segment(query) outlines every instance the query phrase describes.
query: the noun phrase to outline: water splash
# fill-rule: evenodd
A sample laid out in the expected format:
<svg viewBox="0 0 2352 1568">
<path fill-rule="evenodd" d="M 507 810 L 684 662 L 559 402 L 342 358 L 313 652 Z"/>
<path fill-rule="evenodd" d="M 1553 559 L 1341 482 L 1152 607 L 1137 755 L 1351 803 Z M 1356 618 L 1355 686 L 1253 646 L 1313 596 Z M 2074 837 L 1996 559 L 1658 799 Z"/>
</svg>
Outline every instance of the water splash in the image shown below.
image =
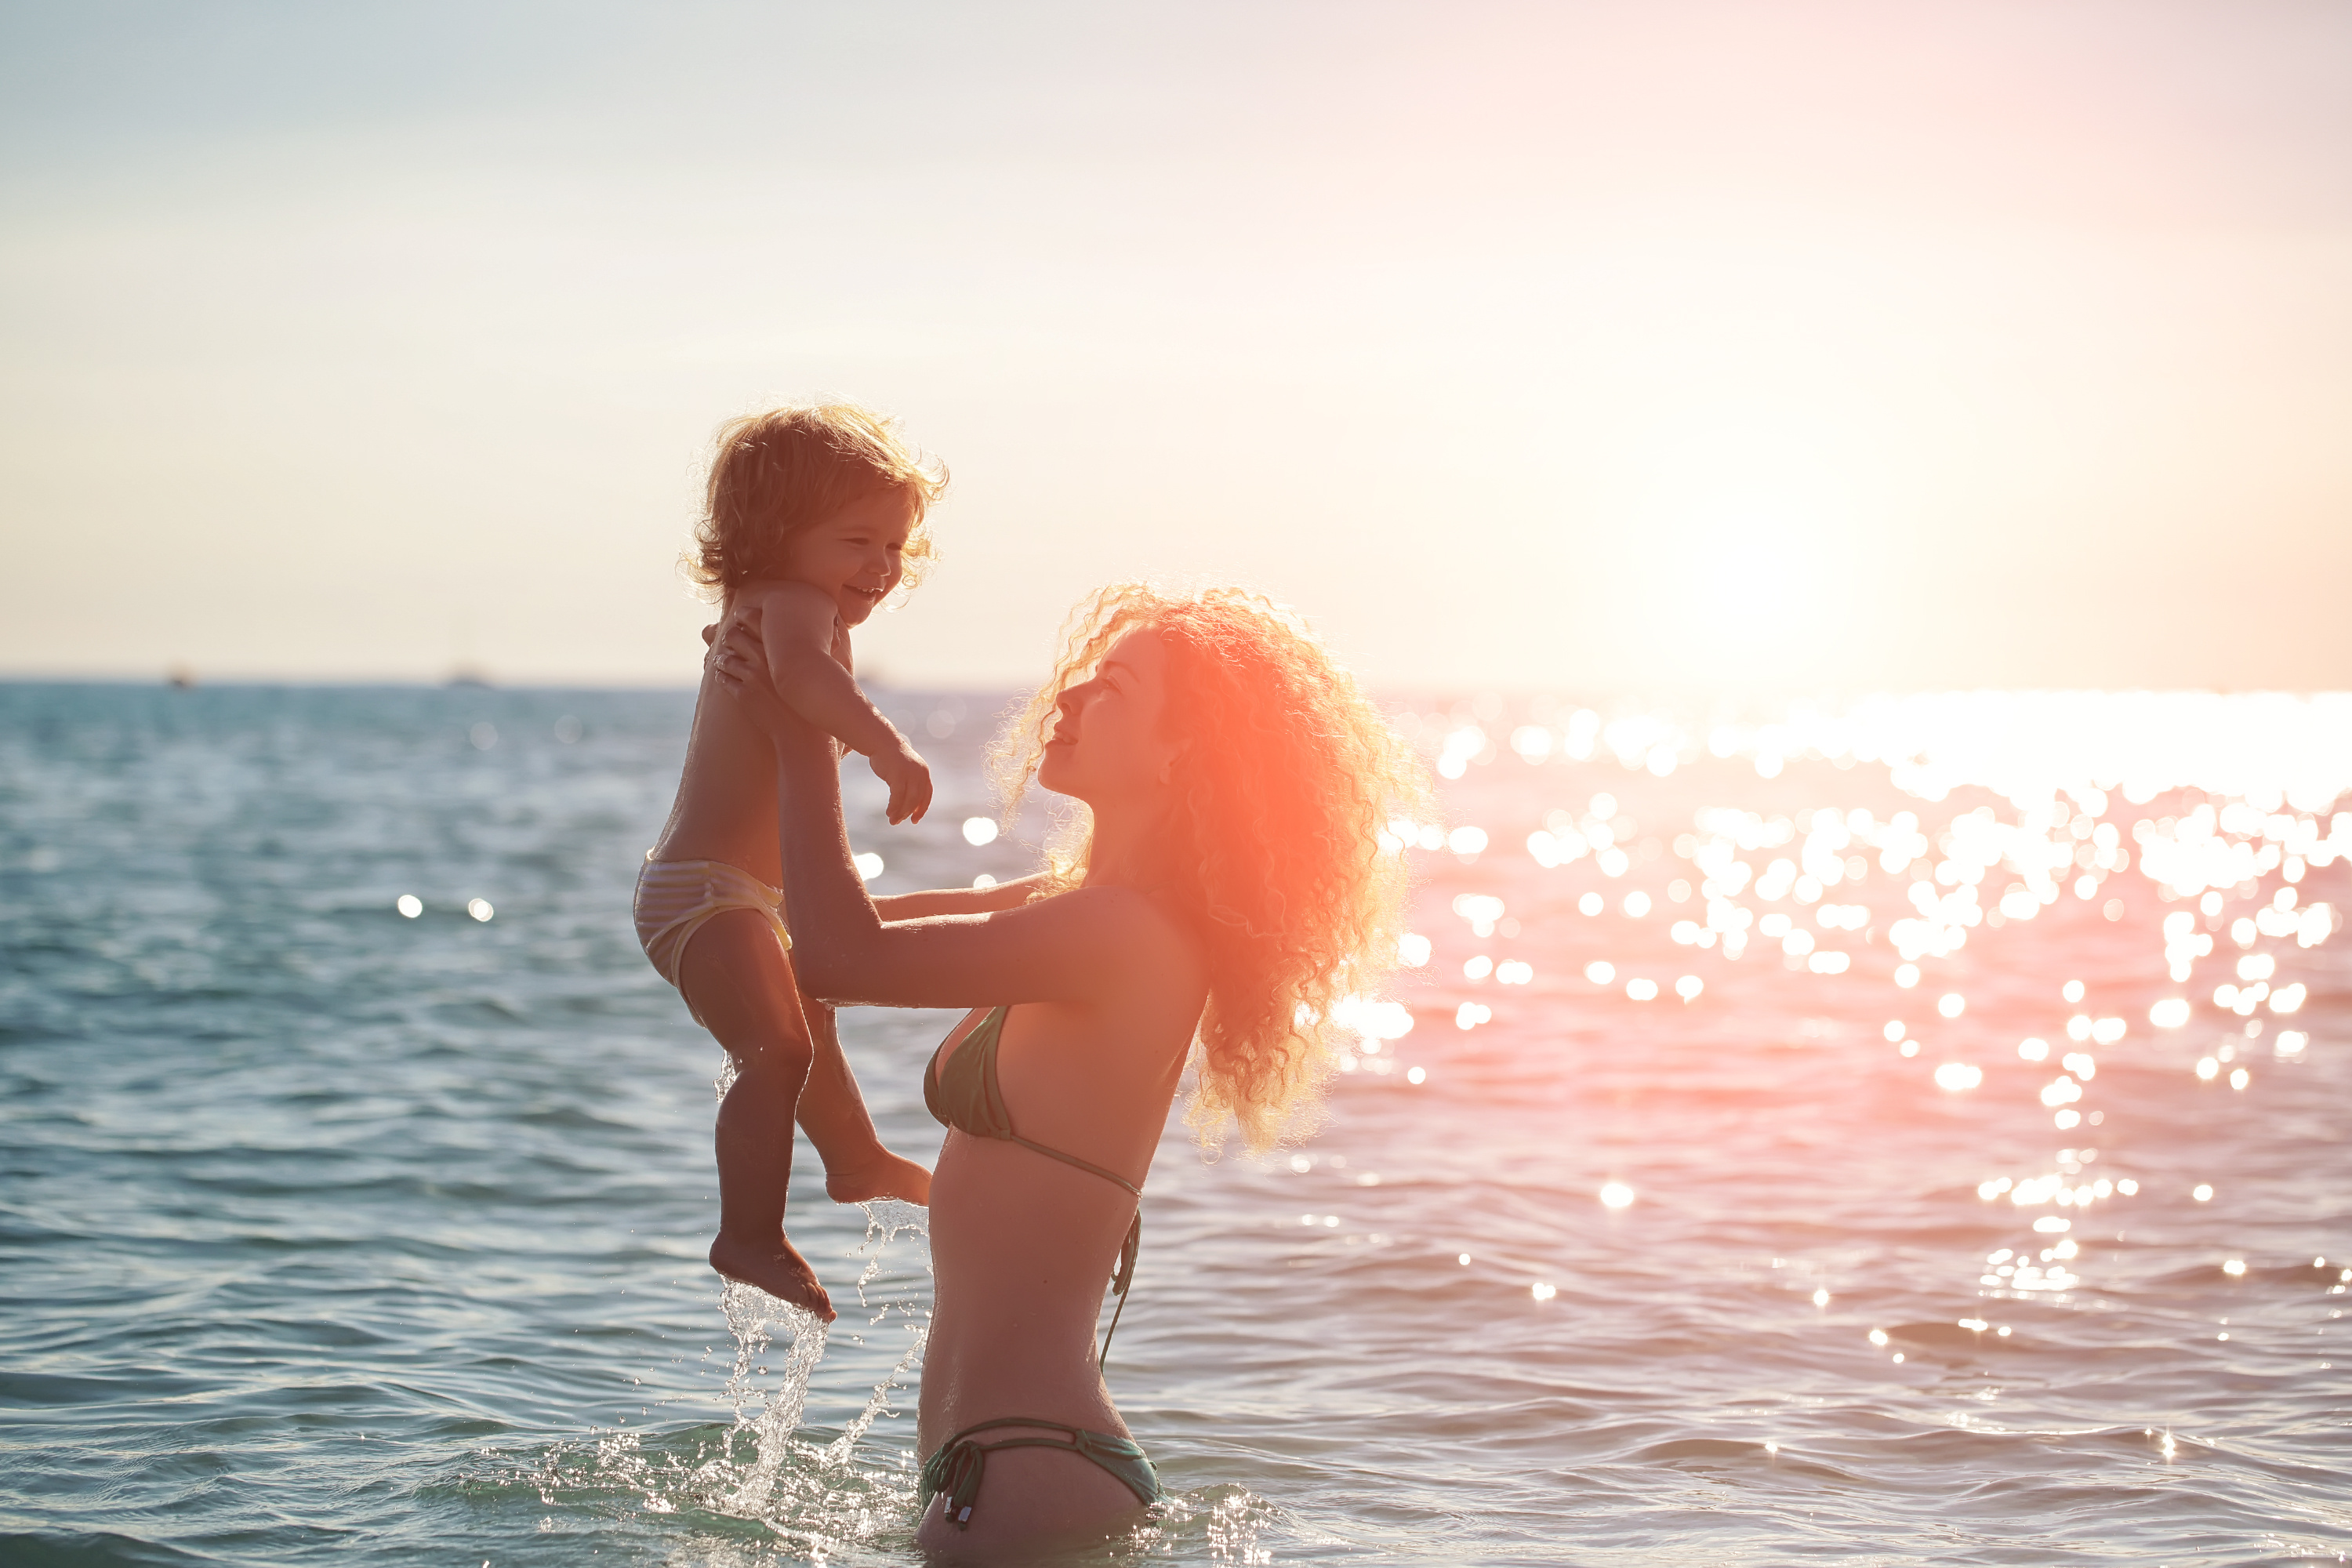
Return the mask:
<svg viewBox="0 0 2352 1568">
<path fill-rule="evenodd" d="M 928 1337 L 931 1310 L 926 1305 L 886 1300 L 869 1320 L 869 1326 L 879 1326 L 894 1315 L 900 1316 L 908 1342 L 906 1352 L 881 1382 L 876 1384 L 864 1408 L 824 1451 L 820 1462 L 835 1469 L 845 1464 L 880 1415 L 896 1410 L 890 1397 L 894 1389 L 908 1385 L 917 1377 Z M 928 1208 L 887 1197 L 859 1205 L 866 1218 L 866 1234 L 858 1250 L 866 1254 L 866 1264 L 856 1284 L 860 1306 L 873 1308 L 866 1288 L 880 1277 L 884 1258 L 891 1244 L 899 1235 L 910 1233 L 925 1240 L 925 1270 L 929 1273 Z"/>
<path fill-rule="evenodd" d="M 721 1306 L 736 1344 L 736 1356 L 724 1392 L 735 1414 L 735 1426 L 724 1446 L 731 1457 L 741 1438 L 749 1438 L 752 1457 L 736 1489 L 721 1505 L 727 1511 L 748 1517 L 764 1516 L 780 1471 L 788 1458 L 805 1407 L 809 1381 L 823 1355 L 830 1327 L 812 1314 L 746 1284 L 730 1280 L 722 1292 Z M 790 1334 L 781 1383 L 762 1397 L 753 1379 L 770 1369 L 760 1362 L 774 1337 L 772 1327 L 780 1323 Z"/>
<path fill-rule="evenodd" d="M 813 1383 L 823 1364 L 833 1325 L 752 1287 L 728 1281 L 719 1300 L 734 1344 L 724 1391 L 732 1423 L 599 1434 L 586 1441 L 551 1445 L 520 1471 L 503 1465 L 463 1478 L 463 1489 L 484 1495 L 528 1489 L 544 1507 L 614 1517 L 673 1516 L 709 1561 L 764 1562 L 779 1543 L 814 1561 L 861 1560 L 878 1549 L 887 1559 L 911 1543 L 914 1521 L 913 1455 L 908 1449 L 876 1450 L 867 1440 L 877 1419 L 898 1412 L 897 1394 L 916 1384 L 930 1318 L 928 1243 L 928 1211 L 893 1199 L 864 1204 L 866 1236 L 848 1256 L 865 1260 L 854 1289 L 868 1331 L 893 1325 L 907 1337 L 906 1350 L 853 1416 L 830 1440 L 816 1441 L 803 1427 Z M 751 1542 L 737 1534 L 747 1526 L 766 1533 Z M 910 1250 L 897 1245 L 909 1236 L 927 1245 Z"/>
</svg>

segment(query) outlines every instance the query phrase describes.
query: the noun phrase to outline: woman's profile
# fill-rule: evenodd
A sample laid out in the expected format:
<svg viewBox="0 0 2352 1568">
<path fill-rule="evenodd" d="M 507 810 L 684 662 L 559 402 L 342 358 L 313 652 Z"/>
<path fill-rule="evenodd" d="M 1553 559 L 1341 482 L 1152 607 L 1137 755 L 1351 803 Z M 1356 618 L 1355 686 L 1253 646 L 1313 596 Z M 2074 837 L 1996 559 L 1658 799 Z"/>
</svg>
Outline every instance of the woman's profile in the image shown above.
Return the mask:
<svg viewBox="0 0 2352 1568">
<path fill-rule="evenodd" d="M 1076 804 L 1045 872 L 995 888 L 868 899 L 850 858 L 834 749 L 766 691 L 754 627 L 732 621 L 713 647 L 713 666 L 776 742 L 785 889 L 799 985 L 829 1002 L 970 1009 L 926 1069 L 926 1101 L 949 1129 L 929 1190 L 936 1300 L 919 1400 L 924 1545 L 982 1554 L 1105 1535 L 1160 1495 L 1158 1477 L 1111 1403 L 1095 1336 L 1107 1281 L 1131 1278 L 1145 1177 L 1188 1059 L 1198 1067 L 1188 1120 L 1207 1142 L 1235 1121 L 1253 1149 L 1271 1144 L 1312 1103 L 1324 1060 L 1318 1037 L 1336 1002 L 1376 984 L 1393 958 L 1404 889 L 1404 861 L 1378 842 L 1392 811 L 1420 805 L 1423 789 L 1414 758 L 1302 622 L 1262 596 L 1232 588 L 1174 596 L 1134 584 L 1106 588 L 1080 607 L 1054 674 L 1008 737 L 998 762 L 1014 795 L 1031 781 Z"/>
</svg>

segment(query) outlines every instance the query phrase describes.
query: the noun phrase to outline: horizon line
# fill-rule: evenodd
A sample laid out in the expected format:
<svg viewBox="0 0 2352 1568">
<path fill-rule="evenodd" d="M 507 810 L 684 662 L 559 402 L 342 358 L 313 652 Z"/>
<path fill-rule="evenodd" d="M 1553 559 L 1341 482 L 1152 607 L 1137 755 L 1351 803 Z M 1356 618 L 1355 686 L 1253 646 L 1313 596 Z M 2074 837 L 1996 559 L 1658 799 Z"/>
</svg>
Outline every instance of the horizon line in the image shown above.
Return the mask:
<svg viewBox="0 0 2352 1568">
<path fill-rule="evenodd" d="M 1963 695 L 2046 696 L 2280 697 L 2299 700 L 2352 696 L 2352 688 L 2314 688 L 2197 686 L 1952 685 L 1893 688 L 1748 689 L 1723 688 L 1701 689 L 1670 686 L 1578 690 L 1562 686 L 1482 683 L 1457 686 L 1406 688 L 1367 683 L 1365 689 L 1386 700 L 1452 702 L 1493 698 L 1507 702 L 1541 700 L 1585 704 L 1653 700 L 1668 705 L 1679 701 L 1854 704 L 1872 700 Z M 495 678 L 478 671 L 436 678 L 408 675 L 299 676 L 245 673 L 207 678 L 177 669 L 159 675 L 84 672 L 26 672 L 0 669 L 0 687 L 57 686 L 187 690 L 208 689 L 574 692 L 585 694 L 694 694 L 699 684 L 621 679 Z M 961 685 L 895 681 L 884 671 L 868 671 L 861 681 L 889 691 L 912 695 L 995 697 L 1017 695 L 1033 688 L 1024 683 Z"/>
</svg>

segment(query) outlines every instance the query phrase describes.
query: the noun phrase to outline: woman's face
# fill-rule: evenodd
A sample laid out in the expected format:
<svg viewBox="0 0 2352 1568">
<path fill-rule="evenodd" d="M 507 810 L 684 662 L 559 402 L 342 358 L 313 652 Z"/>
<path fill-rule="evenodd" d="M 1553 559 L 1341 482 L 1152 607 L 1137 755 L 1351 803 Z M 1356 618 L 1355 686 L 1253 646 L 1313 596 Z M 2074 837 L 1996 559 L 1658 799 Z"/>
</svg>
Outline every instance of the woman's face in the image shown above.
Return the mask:
<svg viewBox="0 0 2352 1568">
<path fill-rule="evenodd" d="M 1170 656 L 1166 643 L 1155 629 L 1131 631 L 1114 643 L 1090 678 L 1067 688 L 1058 699 L 1052 733 L 1040 763 L 1038 780 L 1045 787 L 1084 801 L 1097 810 L 1148 803 L 1161 794 L 1181 745 L 1165 736 Z"/>
</svg>

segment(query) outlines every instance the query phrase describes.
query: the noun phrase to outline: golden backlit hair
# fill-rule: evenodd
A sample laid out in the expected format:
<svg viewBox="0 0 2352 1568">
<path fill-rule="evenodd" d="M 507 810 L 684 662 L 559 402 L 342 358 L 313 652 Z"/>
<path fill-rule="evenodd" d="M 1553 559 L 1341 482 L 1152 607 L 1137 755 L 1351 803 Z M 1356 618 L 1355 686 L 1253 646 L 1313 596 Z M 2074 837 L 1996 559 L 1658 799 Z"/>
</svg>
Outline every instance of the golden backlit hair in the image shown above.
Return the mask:
<svg viewBox="0 0 2352 1568">
<path fill-rule="evenodd" d="M 1230 1114 L 1254 1152 L 1270 1146 L 1311 1113 L 1328 1062 L 1323 1040 L 1342 995 L 1371 993 L 1395 961 L 1408 880 L 1404 857 L 1378 842 L 1390 816 L 1425 805 L 1428 786 L 1417 759 L 1301 620 L 1263 595 L 1231 586 L 1177 595 L 1127 583 L 1103 588 L 1075 610 L 1053 675 L 999 741 L 992 760 L 1010 810 L 1034 775 L 1061 693 L 1092 671 L 1116 640 L 1140 628 L 1157 631 L 1168 648 L 1167 731 L 1183 744 L 1171 783 L 1181 797 L 1166 844 L 1166 888 L 1207 949 L 1211 987 L 1197 1037 L 1197 1088 L 1186 1119 L 1206 1147 L 1218 1143 Z M 1082 879 L 1090 846 L 1090 819 L 1080 807 L 1049 858 L 1061 886 Z"/>
<path fill-rule="evenodd" d="M 709 477 L 705 509 L 686 561 L 690 575 L 705 589 L 721 597 L 744 583 L 782 574 L 785 544 L 793 535 L 877 489 L 900 489 L 914 500 L 914 522 L 903 552 L 905 584 L 913 586 L 934 554 L 925 514 L 948 482 L 944 465 L 927 458 L 901 438 L 894 420 L 852 403 L 789 405 L 730 421 L 719 429 Z"/>
</svg>

